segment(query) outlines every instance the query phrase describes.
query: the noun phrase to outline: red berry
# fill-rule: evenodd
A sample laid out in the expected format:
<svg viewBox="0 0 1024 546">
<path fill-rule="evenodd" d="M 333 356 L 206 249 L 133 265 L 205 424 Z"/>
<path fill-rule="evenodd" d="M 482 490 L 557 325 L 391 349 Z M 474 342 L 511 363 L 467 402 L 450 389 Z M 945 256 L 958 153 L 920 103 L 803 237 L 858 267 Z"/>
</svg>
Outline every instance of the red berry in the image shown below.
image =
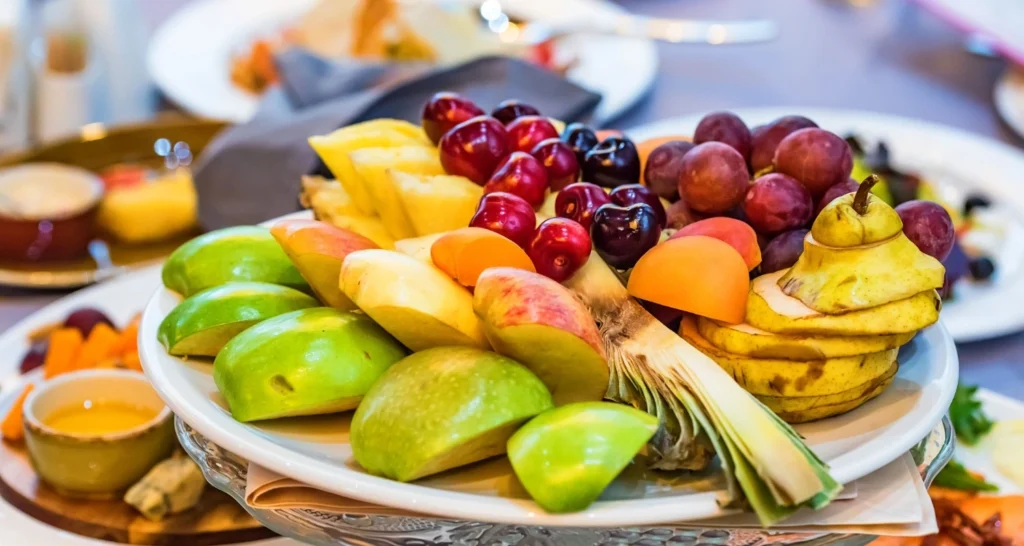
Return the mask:
<svg viewBox="0 0 1024 546">
<path fill-rule="evenodd" d="M 612 202 L 608 194 L 599 186 L 585 182 L 578 182 L 565 187 L 557 194 L 555 202 L 555 210 L 558 217 L 571 219 L 584 227 L 588 232 L 592 224 L 594 212 L 601 206 Z"/>
<path fill-rule="evenodd" d="M 579 179 L 580 167 L 573 149 L 566 143 L 558 139 L 548 139 L 540 142 L 530 153 L 543 164 L 547 172 L 549 185 L 552 191 L 559 191 L 566 186 L 575 182 Z"/>
<path fill-rule="evenodd" d="M 550 138 L 559 138 L 558 132 L 550 121 L 545 117 L 533 115 L 518 117 L 507 126 L 509 149 L 513 151 L 531 152 L 539 143 Z"/>
<path fill-rule="evenodd" d="M 441 138 L 439 146 L 440 161 L 447 173 L 466 177 L 476 183 L 482 185 L 488 180 L 501 160 L 508 156 L 508 136 L 503 125 L 492 117 L 480 116 L 466 121 L 454 127 Z"/>
<path fill-rule="evenodd" d="M 535 231 L 536 217 L 533 207 L 520 197 L 509 193 L 495 192 L 483 196 L 473 217 L 470 222 L 470 226 L 484 228 L 504 236 L 525 249 L 528 247 Z"/>
<path fill-rule="evenodd" d="M 584 265 L 589 258 L 592 248 L 590 237 L 586 230 L 577 222 L 564 218 L 551 218 L 540 223 L 527 251 L 538 273 L 560 282 L 569 278 Z"/>
<path fill-rule="evenodd" d="M 484 187 L 484 193 L 505 192 L 513 194 L 522 198 L 535 208 L 539 207 L 543 204 L 548 184 L 547 173 L 540 161 L 526 153 L 517 151 L 505 158 L 499 165 L 490 179 Z"/>
<path fill-rule="evenodd" d="M 443 135 L 455 126 L 474 117 L 483 115 L 484 111 L 467 99 L 455 93 L 447 92 L 442 92 L 434 95 L 424 106 L 421 117 L 423 129 L 435 144 L 439 142 Z"/>
</svg>

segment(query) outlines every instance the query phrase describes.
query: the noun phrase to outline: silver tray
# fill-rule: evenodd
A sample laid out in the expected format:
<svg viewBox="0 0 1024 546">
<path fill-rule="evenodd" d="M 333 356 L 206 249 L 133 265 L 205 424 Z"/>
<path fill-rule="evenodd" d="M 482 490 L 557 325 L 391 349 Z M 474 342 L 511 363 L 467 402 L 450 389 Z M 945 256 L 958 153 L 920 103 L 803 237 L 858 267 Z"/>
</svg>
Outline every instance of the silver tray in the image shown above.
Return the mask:
<svg viewBox="0 0 1024 546">
<path fill-rule="evenodd" d="M 248 462 L 212 443 L 182 421 L 176 418 L 175 428 L 182 446 L 201 468 L 209 483 L 228 494 L 262 524 L 276 533 L 314 546 L 361 545 L 400 546 L 593 546 L 707 546 L 826 545 L 861 546 L 873 540 L 875 536 L 826 533 L 799 533 L 764 531 L 753 529 L 706 529 L 678 526 L 623 528 L 560 528 L 499 524 L 420 517 L 340 514 L 308 509 L 269 510 L 253 509 L 244 503 Z M 945 418 L 911 452 L 927 486 L 952 457 L 955 439 L 950 420 Z"/>
</svg>

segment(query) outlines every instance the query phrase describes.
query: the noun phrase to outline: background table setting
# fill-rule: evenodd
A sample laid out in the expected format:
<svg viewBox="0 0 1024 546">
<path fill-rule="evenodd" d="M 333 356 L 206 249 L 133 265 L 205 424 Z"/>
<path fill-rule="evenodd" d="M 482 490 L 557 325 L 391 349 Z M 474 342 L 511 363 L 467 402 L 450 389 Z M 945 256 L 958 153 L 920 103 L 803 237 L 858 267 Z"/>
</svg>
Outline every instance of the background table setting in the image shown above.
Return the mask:
<svg viewBox="0 0 1024 546">
<path fill-rule="evenodd" d="M 1024 468 L 1010 456 L 1024 446 L 1024 198 L 1024 39 L 1024 9 L 1001 0 L 794 0 L 789 2 L 642 0 L 436 0 L 390 2 L 378 11 L 362 0 L 45 0 L 9 0 L 0 7 L 3 102 L 0 111 L 0 524 L 0 544 L 322 545 L 345 544 L 810 544 L 924 543 L 933 532 L 958 545 L 1024 542 Z M 729 501 L 755 493 L 731 468 L 753 463 L 763 495 L 783 498 L 747 446 L 699 473 L 663 471 L 665 433 L 683 443 L 690 426 L 719 430 L 736 415 L 697 395 L 664 398 L 670 386 L 621 388 L 619 401 L 654 414 L 663 421 L 649 448 L 610 477 L 595 503 L 564 513 L 550 510 L 512 453 L 403 483 L 369 467 L 354 439 L 363 413 L 295 412 L 249 418 L 225 377 L 209 371 L 219 348 L 172 351 L 165 324 L 193 297 L 187 267 L 169 274 L 168 255 L 203 233 L 252 245 L 222 259 L 263 267 L 274 259 L 251 230 L 318 220 L 357 234 L 354 248 L 394 248 L 432 266 L 445 213 L 408 213 L 403 225 L 379 204 L 388 198 L 412 207 L 401 183 L 394 198 L 370 193 L 371 217 L 344 180 L 344 204 L 329 190 L 342 164 L 331 155 L 331 138 L 422 152 L 425 137 L 434 158 L 393 159 L 397 169 L 441 160 L 446 170 L 422 176 L 474 176 L 446 165 L 446 145 L 417 128 L 439 91 L 454 91 L 485 111 L 512 98 L 554 120 L 555 134 L 594 129 L 597 141 L 637 143 L 639 167 L 649 170 L 659 144 L 693 140 L 711 112 L 731 112 L 756 136 L 788 116 L 802 116 L 850 144 L 853 186 L 876 172 L 873 202 L 933 201 L 949 212 L 953 249 L 942 260 L 941 321 L 888 346 L 893 372 L 823 419 L 785 412 L 785 398 L 752 391 L 737 372 L 728 374 L 794 427 L 795 445 L 806 445 L 844 490 L 821 510 L 800 509 L 764 529 L 766 511 L 737 510 Z M 130 399 L 137 414 L 69 421 L 100 434 L 117 464 L 79 476 L 60 469 L 89 457 L 52 448 L 78 441 L 40 417 L 53 402 L 112 411 L 92 389 L 140 380 Z M 270 230 L 303 275 L 296 281 L 279 277 L 257 308 L 302 314 L 330 300 L 290 251 L 286 233 Z M 725 351 L 702 325 L 728 323 L 713 306 L 670 326 L 710 362 Z M 757 228 L 764 224 L 741 205 L 719 213 L 672 208 L 680 191 L 657 206 L 675 229 L 720 218 Z M 406 360 L 433 352 L 351 295 L 343 274 L 340 297 L 378 322 Z M 761 269 L 783 249 L 751 230 Z M 746 180 L 784 169 L 775 153 L 764 172 L 747 149 Z M 643 259 L 638 256 L 617 271 L 633 296 Z M 534 204 L 538 217 L 556 216 L 555 192 Z M 385 345 L 362 345 L 367 359 L 386 353 Z M 484 273 L 468 298 L 480 305 Z M 807 217 L 827 208 L 817 192 Z M 709 425 L 693 415 L 690 403 L 705 409 Z M 755 355 L 769 363 L 806 358 Z M 586 292 L 566 279 L 564 285 L 585 301 Z M 899 337 L 879 325 L 870 335 Z"/>
</svg>

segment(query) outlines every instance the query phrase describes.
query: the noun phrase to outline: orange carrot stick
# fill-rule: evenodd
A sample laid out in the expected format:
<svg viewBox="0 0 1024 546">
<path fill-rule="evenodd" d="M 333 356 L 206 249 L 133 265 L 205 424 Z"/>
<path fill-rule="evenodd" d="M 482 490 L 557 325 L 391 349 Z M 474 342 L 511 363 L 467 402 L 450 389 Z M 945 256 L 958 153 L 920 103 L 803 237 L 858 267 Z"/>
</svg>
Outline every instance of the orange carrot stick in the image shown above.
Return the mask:
<svg viewBox="0 0 1024 546">
<path fill-rule="evenodd" d="M 50 335 L 48 347 L 43 366 L 45 378 L 49 379 L 66 372 L 71 371 L 83 344 L 83 338 L 79 330 L 74 328 L 61 328 L 56 330 Z"/>
<path fill-rule="evenodd" d="M 12 407 L 0 426 L 0 433 L 5 440 L 10 441 L 21 441 L 24 437 L 24 430 L 23 407 L 28 395 L 32 392 L 34 385 L 28 384 L 24 389 Z"/>
</svg>

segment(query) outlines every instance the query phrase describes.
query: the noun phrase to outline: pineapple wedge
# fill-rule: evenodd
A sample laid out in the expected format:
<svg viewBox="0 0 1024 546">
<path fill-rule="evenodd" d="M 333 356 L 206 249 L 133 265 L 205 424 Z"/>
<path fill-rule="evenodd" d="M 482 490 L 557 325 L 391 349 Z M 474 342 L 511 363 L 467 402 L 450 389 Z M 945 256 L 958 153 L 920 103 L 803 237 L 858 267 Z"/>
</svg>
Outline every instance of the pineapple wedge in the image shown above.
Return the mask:
<svg viewBox="0 0 1024 546">
<path fill-rule="evenodd" d="M 368 215 L 375 213 L 370 195 L 353 169 L 349 155 L 353 151 L 365 148 L 414 146 L 433 146 L 421 128 L 404 121 L 385 119 L 381 119 L 352 125 L 339 129 L 328 135 L 310 137 L 308 141 L 327 166 L 348 192 L 361 214 Z"/>
<path fill-rule="evenodd" d="M 464 177 L 448 175 L 426 176 L 391 170 L 388 174 L 416 234 L 420 236 L 444 232 L 468 226 L 475 212 L 483 194 L 483 188 Z"/>
<path fill-rule="evenodd" d="M 388 174 L 388 170 L 428 175 L 445 174 L 436 149 L 420 146 L 409 146 L 394 148 L 367 148 L 354 151 L 349 156 L 355 171 L 362 180 L 363 187 L 367 189 L 374 208 L 393 238 L 397 240 L 416 236 L 416 234 Z M 447 214 L 443 211 L 432 211 L 436 214 Z"/>
<path fill-rule="evenodd" d="M 300 198 L 302 205 L 312 209 L 316 218 L 342 228 L 350 230 L 370 239 L 382 248 L 391 249 L 395 242 L 388 232 L 379 218 L 375 216 L 362 215 L 344 188 L 339 182 L 314 176 L 302 177 L 302 191 Z"/>
<path fill-rule="evenodd" d="M 394 249 L 399 252 L 405 254 L 430 265 L 434 265 L 431 254 L 431 249 L 434 243 L 446 233 L 442 232 L 422 236 L 414 238 L 399 240 L 395 242 Z"/>
<path fill-rule="evenodd" d="M 323 219 L 334 226 L 349 230 L 365 237 L 371 240 L 383 249 L 392 250 L 395 245 L 395 240 L 385 227 L 380 218 L 373 216 L 361 216 L 338 215 Z"/>
</svg>

